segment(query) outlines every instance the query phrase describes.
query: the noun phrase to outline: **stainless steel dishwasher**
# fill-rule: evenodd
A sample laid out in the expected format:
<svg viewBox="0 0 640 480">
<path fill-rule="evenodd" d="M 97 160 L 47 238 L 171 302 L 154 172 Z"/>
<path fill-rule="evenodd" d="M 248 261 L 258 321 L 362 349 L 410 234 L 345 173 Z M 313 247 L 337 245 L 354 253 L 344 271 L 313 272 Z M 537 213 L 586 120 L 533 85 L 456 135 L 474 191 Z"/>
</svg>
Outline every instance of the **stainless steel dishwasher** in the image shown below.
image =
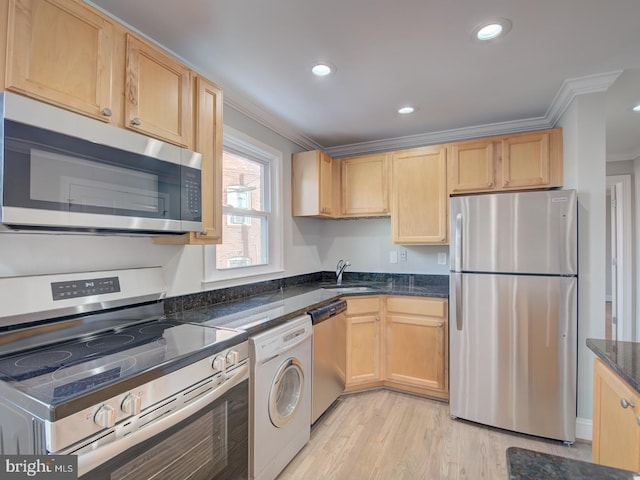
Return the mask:
<svg viewBox="0 0 640 480">
<path fill-rule="evenodd" d="M 346 301 L 338 300 L 308 312 L 312 318 L 313 326 L 313 348 L 312 352 L 313 358 L 312 381 L 312 411 L 311 424 L 315 422 L 343 392 L 345 387 L 346 347 L 346 317 L 344 313 L 347 307 Z"/>
</svg>

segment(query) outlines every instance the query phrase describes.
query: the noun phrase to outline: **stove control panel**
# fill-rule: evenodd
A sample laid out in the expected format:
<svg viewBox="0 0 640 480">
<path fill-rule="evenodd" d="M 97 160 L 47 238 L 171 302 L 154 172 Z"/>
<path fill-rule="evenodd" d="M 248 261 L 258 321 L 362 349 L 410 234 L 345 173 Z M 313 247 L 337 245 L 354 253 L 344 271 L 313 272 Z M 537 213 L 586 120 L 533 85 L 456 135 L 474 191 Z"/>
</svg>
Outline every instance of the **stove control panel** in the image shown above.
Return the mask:
<svg viewBox="0 0 640 480">
<path fill-rule="evenodd" d="M 52 452 L 69 453 L 80 453 L 86 449 L 94 448 L 97 442 L 107 443 L 143 427 L 158 418 L 163 417 L 189 403 L 211 389 L 222 385 L 234 376 L 234 372 L 245 368 L 248 379 L 248 342 L 246 341 L 222 351 L 112 397 L 99 404 L 53 422 L 45 422 L 47 449 Z M 68 448 L 81 443 L 86 446 Z"/>
<path fill-rule="evenodd" d="M 76 280 L 57 282 L 51 282 L 53 301 L 88 296 L 101 295 L 111 293 L 116 293 L 121 291 L 120 286 L 119 277 L 107 277 L 105 278 L 100 278 Z"/>
</svg>

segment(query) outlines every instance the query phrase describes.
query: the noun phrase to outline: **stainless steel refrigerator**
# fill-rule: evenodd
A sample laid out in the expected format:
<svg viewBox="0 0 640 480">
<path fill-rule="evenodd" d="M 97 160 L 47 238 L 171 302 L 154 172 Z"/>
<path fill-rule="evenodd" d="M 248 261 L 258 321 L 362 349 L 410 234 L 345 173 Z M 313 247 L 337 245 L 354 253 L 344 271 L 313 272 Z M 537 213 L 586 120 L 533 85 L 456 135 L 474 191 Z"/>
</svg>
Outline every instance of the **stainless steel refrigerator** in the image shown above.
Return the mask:
<svg viewBox="0 0 640 480">
<path fill-rule="evenodd" d="M 577 324 L 577 201 L 574 190 L 475 195 L 451 198 L 450 353 L 450 415 L 495 427 L 568 442 L 575 441 L 576 405 Z"/>
</svg>

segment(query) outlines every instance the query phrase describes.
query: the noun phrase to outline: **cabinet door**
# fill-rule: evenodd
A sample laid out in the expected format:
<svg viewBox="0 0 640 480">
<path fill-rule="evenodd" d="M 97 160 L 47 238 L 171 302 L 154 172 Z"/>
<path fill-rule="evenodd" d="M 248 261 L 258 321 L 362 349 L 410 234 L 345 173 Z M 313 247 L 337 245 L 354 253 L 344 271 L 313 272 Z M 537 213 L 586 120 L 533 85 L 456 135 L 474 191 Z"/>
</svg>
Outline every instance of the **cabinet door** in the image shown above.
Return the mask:
<svg viewBox="0 0 640 480">
<path fill-rule="evenodd" d="M 400 385 L 419 388 L 418 393 L 435 394 L 446 399 L 448 390 L 448 371 L 447 301 L 442 299 L 429 299 L 413 297 L 393 297 L 387 297 L 385 342 L 386 350 L 386 372 L 385 379 Z"/>
<path fill-rule="evenodd" d="M 126 49 L 126 71 L 125 126 L 137 131 L 178 145 L 190 147 L 191 123 L 191 71 L 175 60 L 128 33 Z"/>
<path fill-rule="evenodd" d="M 222 243 L 222 180 L 223 138 L 222 126 L 223 98 L 222 90 L 217 86 L 201 77 L 197 77 L 196 82 L 195 146 L 195 150 L 202 154 L 202 195 L 203 201 L 202 208 L 203 234 L 192 234 L 204 243 Z"/>
<path fill-rule="evenodd" d="M 391 215 L 392 241 L 396 244 L 446 244 L 448 236 L 448 209 L 449 199 L 446 184 L 446 146 L 437 146 L 406 150 L 394 153 L 392 160 L 392 204 Z"/>
<path fill-rule="evenodd" d="M 319 191 L 320 195 L 319 197 L 320 213 L 329 216 L 333 214 L 333 160 L 329 155 L 323 152 L 320 152 L 319 164 L 319 177 L 320 186 Z"/>
<path fill-rule="evenodd" d="M 18 92 L 109 122 L 114 108 L 111 83 L 112 77 L 113 39 L 114 25 L 79 2 L 52 0 L 11 0 L 9 6 L 6 88 Z"/>
<path fill-rule="evenodd" d="M 592 455 L 593 462 L 619 468 L 635 471 L 640 471 L 640 395 L 632 389 L 600 360 L 596 359 L 594 365 L 594 402 Z"/>
<path fill-rule="evenodd" d="M 317 150 L 297 153 L 292 156 L 292 216 L 301 216 L 331 217 L 333 212 L 334 194 L 334 167 L 332 158 L 324 152 Z"/>
<path fill-rule="evenodd" d="M 548 131 L 515 135 L 503 138 L 501 142 L 501 188 L 509 188 L 546 187 L 551 185 L 550 135 Z"/>
<path fill-rule="evenodd" d="M 480 140 L 476 141 L 461 142 L 450 145 L 448 151 L 448 185 L 450 193 L 460 193 L 491 190 L 494 189 L 495 183 L 494 172 L 495 150 L 493 141 L 489 140 Z"/>
<path fill-rule="evenodd" d="M 381 384 L 382 377 L 381 364 L 381 322 L 379 297 L 356 297 L 347 299 L 347 309 L 346 313 L 347 323 L 346 341 L 347 345 L 346 370 L 346 390 L 351 387 L 364 388 Z"/>
<path fill-rule="evenodd" d="M 342 189 L 341 198 L 341 214 L 345 216 L 376 216 L 389 215 L 388 198 L 388 154 L 376 154 L 349 158 L 341 161 L 341 185 Z"/>
<path fill-rule="evenodd" d="M 214 84 L 201 77 L 196 77 L 195 82 L 195 89 L 196 95 L 194 120 L 195 130 L 194 149 L 202 155 L 201 175 L 202 179 L 201 187 L 202 199 L 202 223 L 203 231 L 199 233 L 192 232 L 182 235 L 172 235 L 158 236 L 154 238 L 154 243 L 161 244 L 189 244 L 194 245 L 217 244 L 222 243 L 222 162 L 223 158 L 222 135 L 222 107 L 223 103 L 222 90 Z"/>
</svg>

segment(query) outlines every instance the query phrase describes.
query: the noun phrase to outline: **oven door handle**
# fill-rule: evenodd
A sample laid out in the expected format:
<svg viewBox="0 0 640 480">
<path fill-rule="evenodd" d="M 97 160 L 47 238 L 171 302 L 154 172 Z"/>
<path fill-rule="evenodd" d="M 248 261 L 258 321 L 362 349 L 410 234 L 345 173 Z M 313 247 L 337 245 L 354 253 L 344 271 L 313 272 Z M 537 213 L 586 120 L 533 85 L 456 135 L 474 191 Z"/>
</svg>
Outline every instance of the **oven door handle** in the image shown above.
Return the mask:
<svg viewBox="0 0 640 480">
<path fill-rule="evenodd" d="M 221 385 L 184 407 L 126 436 L 91 451 L 78 455 L 78 473 L 79 477 L 94 469 L 100 465 L 122 453 L 134 447 L 138 444 L 168 429 L 186 419 L 245 380 L 249 378 L 249 367 L 247 363 L 238 367 L 228 374 L 227 380 Z"/>
</svg>

